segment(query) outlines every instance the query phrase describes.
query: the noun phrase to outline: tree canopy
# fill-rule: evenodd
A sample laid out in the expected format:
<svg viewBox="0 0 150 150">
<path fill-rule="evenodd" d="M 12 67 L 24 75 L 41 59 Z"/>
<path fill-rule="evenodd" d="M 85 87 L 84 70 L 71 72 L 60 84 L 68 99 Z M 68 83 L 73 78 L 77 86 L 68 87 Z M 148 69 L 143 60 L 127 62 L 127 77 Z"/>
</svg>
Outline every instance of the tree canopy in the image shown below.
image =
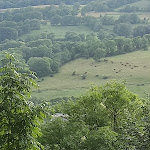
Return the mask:
<svg viewBox="0 0 150 150">
<path fill-rule="evenodd" d="M 26 73 L 20 73 L 20 68 L 16 67 L 13 62 L 15 61 L 15 59 L 13 55 L 7 54 L 7 57 L 2 59 L 1 62 L 2 66 L 0 69 L 0 121 L 0 149 L 3 150 L 16 150 L 14 149 L 22 150 L 41 149 L 42 145 L 37 141 L 38 136 L 42 135 L 41 134 L 39 126 L 40 126 L 40 121 L 43 120 L 44 115 L 43 110 L 42 110 L 40 105 L 36 107 L 33 103 L 28 100 L 30 98 L 31 86 L 37 86 L 36 82 L 32 79 L 36 77 L 30 72 Z"/>
<path fill-rule="evenodd" d="M 113 81 L 101 86 L 94 86 L 84 95 L 80 97 L 75 100 L 70 100 L 66 102 L 65 101 L 54 106 L 55 112 L 51 120 L 47 121 L 44 125 L 42 130 L 44 134 L 40 139 L 40 140 L 47 148 L 52 149 L 68 149 L 72 150 L 75 149 L 80 150 L 84 149 L 95 150 L 103 149 L 105 150 L 134 149 L 138 148 L 138 149 L 142 150 L 142 146 L 145 144 L 148 146 L 146 141 L 142 140 L 142 138 L 146 138 L 149 133 L 147 130 L 145 131 L 144 129 L 148 129 L 143 122 L 144 116 L 146 117 L 148 115 L 143 114 L 143 110 L 148 108 L 144 102 L 134 94 L 128 90 L 123 82 Z"/>
</svg>

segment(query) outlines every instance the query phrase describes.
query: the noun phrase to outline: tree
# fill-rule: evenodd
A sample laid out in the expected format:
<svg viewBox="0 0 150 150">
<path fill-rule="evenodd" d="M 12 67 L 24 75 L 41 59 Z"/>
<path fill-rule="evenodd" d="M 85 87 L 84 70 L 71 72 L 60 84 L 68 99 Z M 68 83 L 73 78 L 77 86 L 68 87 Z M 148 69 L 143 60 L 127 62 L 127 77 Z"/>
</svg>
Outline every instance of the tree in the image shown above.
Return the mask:
<svg viewBox="0 0 150 150">
<path fill-rule="evenodd" d="M 24 34 L 26 34 L 30 32 L 31 31 L 30 20 L 28 19 L 26 20 L 25 20 L 22 26 L 22 30 Z"/>
<path fill-rule="evenodd" d="M 17 30 L 9 27 L 0 27 L 0 41 L 4 41 L 5 39 L 9 39 L 12 40 L 10 39 L 15 40 L 18 38 L 18 34 Z"/>
<path fill-rule="evenodd" d="M 98 33 L 98 38 L 101 40 L 105 39 L 106 37 L 107 39 L 108 33 L 103 29 L 101 29 Z"/>
<path fill-rule="evenodd" d="M 142 138 L 140 146 L 139 150 L 140 149 L 141 150 L 145 149 L 143 150 L 149 150 L 150 148 L 150 142 L 149 144 L 150 138 L 150 99 L 149 94 L 146 95 L 148 96 L 146 100 L 145 98 L 145 104 L 143 108 L 144 116 L 143 121 L 145 122 L 144 127 L 144 131 L 145 131 L 143 135 L 142 137 L 141 135 L 141 140 Z"/>
<path fill-rule="evenodd" d="M 114 25 L 115 23 L 115 22 L 114 18 L 106 15 L 105 16 L 101 18 L 102 24 L 105 25 Z"/>
<path fill-rule="evenodd" d="M 95 61 L 100 61 L 101 58 L 106 56 L 106 50 L 101 48 L 98 48 L 95 52 L 95 54 L 93 58 Z"/>
<path fill-rule="evenodd" d="M 142 46 L 143 42 L 141 37 L 140 36 L 136 36 L 138 37 L 133 38 L 133 45 L 136 50 L 137 48 L 137 50 L 142 48 Z"/>
<path fill-rule="evenodd" d="M 71 55 L 69 51 L 70 50 L 65 49 L 62 53 L 61 51 L 61 60 L 63 64 L 69 61 L 70 61 L 71 57 Z"/>
<path fill-rule="evenodd" d="M 135 27 L 133 31 L 134 31 L 133 34 L 135 37 L 140 36 L 142 37 L 145 33 L 146 35 L 146 31 L 145 26 L 140 26 L 142 25 Z"/>
<path fill-rule="evenodd" d="M 142 47 L 144 50 L 148 50 L 149 42 L 147 38 L 146 37 L 142 37 Z"/>
<path fill-rule="evenodd" d="M 17 48 L 18 46 L 18 48 L 22 46 L 23 44 L 24 46 L 24 43 L 19 41 L 11 40 L 9 40 L 3 44 L 3 50 L 8 50 L 10 48 Z"/>
<path fill-rule="evenodd" d="M 107 41 L 103 41 L 105 42 L 106 52 L 107 54 L 105 55 L 110 56 L 114 55 L 117 50 L 116 44 L 114 40 L 105 40 Z"/>
<path fill-rule="evenodd" d="M 77 33 L 73 32 L 66 32 L 65 37 L 65 38 L 67 41 L 71 41 L 76 42 L 77 41 L 81 41 L 81 39 L 79 35 Z"/>
<path fill-rule="evenodd" d="M 121 24 L 116 24 L 113 29 L 114 33 L 118 34 L 119 36 L 123 36 L 127 37 L 131 35 L 132 35 L 133 30 L 130 23 L 119 23 Z"/>
<path fill-rule="evenodd" d="M 73 6 L 72 15 L 77 15 L 80 7 L 80 3 L 78 2 L 74 3 Z"/>
<path fill-rule="evenodd" d="M 54 33 L 50 33 L 48 34 L 47 35 L 47 39 L 51 39 L 49 40 L 54 41 L 55 37 L 55 34 Z"/>
<path fill-rule="evenodd" d="M 124 53 L 125 37 L 116 37 L 114 40 L 116 44 L 117 48 L 117 53 L 119 54 Z"/>
<path fill-rule="evenodd" d="M 123 14 L 125 15 L 121 15 L 118 20 L 117 22 L 122 23 L 127 23 L 136 24 L 140 22 L 140 19 L 137 14 Z"/>
<path fill-rule="evenodd" d="M 52 52 L 51 48 L 48 48 L 48 47 L 44 45 L 45 46 L 41 45 L 37 47 L 34 47 L 32 48 L 30 57 L 50 57 L 52 53 Z"/>
<path fill-rule="evenodd" d="M 89 53 L 89 56 L 92 57 L 95 55 L 95 51 L 99 48 L 103 49 L 104 47 L 104 43 L 99 40 L 98 39 L 96 36 L 89 35 L 86 39 L 87 40 L 86 44 L 87 42 L 87 49 Z"/>
<path fill-rule="evenodd" d="M 57 25 L 61 23 L 61 16 L 57 15 L 51 18 L 51 25 Z"/>
<path fill-rule="evenodd" d="M 31 18 L 30 23 L 31 30 L 39 30 L 40 28 L 41 23 L 40 20 L 36 19 L 32 19 Z"/>
<path fill-rule="evenodd" d="M 52 41 L 49 39 L 40 39 L 33 41 L 29 41 L 26 45 L 30 47 L 37 47 L 41 45 L 43 45 L 44 47 L 44 45 L 48 47 L 49 48 L 53 47 L 52 46 Z"/>
<path fill-rule="evenodd" d="M 7 58 L 6 59 L 2 59 L 1 64 L 2 62 L 3 67 L 0 68 L 0 75 L 1 73 L 0 80 L 0 128 L 0 149 L 3 150 L 16 150 L 14 149 L 24 150 L 37 149 L 37 150 L 42 148 L 42 145 L 37 141 L 37 137 L 40 135 L 39 122 L 43 117 L 44 115 L 40 107 L 37 107 L 27 99 L 30 98 L 31 85 L 33 86 L 37 86 L 36 82 L 33 79 L 34 76 L 30 71 L 29 74 L 23 73 L 19 73 L 20 69 L 16 67 L 12 62 L 16 60 L 15 59 L 13 55 L 7 54 Z"/>
<path fill-rule="evenodd" d="M 150 42 L 150 34 L 146 34 L 142 37 L 145 37 L 148 41 L 149 44 Z"/>
<path fill-rule="evenodd" d="M 27 62 L 29 66 L 32 71 L 36 72 L 38 77 L 42 77 L 50 75 L 52 72 L 50 64 L 51 63 L 51 59 L 46 57 L 40 58 L 42 57 L 32 57 L 27 61 L 29 62 Z"/>
<path fill-rule="evenodd" d="M 141 119 L 143 118 L 143 110 L 142 112 L 143 103 L 138 97 L 129 91 L 128 91 L 123 82 L 112 81 L 102 86 L 92 86 L 90 90 L 85 94 L 80 97 L 73 100 L 64 101 L 60 104 L 56 104 L 54 107 L 56 113 L 50 121 L 43 126 L 43 136 L 41 139 L 43 144 L 53 149 L 65 149 L 74 150 L 72 149 L 83 150 L 87 149 L 90 150 L 97 150 L 101 149 L 106 150 L 123 150 L 137 148 L 140 141 L 139 135 L 142 135 L 142 131 L 141 129 L 143 126 Z M 60 131 L 60 136 L 58 131 Z"/>
<path fill-rule="evenodd" d="M 98 21 L 94 24 L 93 29 L 94 32 L 99 32 L 100 30 L 101 28 L 102 30 L 102 23 L 99 21 Z"/>
</svg>

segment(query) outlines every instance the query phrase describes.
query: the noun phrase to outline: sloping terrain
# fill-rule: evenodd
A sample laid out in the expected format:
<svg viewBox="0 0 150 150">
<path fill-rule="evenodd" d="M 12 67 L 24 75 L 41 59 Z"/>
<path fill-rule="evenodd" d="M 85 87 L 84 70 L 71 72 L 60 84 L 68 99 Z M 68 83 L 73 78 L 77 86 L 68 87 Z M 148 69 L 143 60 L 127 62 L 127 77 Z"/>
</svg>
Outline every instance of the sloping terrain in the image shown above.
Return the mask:
<svg viewBox="0 0 150 150">
<path fill-rule="evenodd" d="M 33 95 L 34 96 L 41 97 L 45 99 L 51 99 L 59 97 L 64 97 L 77 96 L 85 92 L 92 84 L 97 85 L 99 85 L 108 82 L 106 81 L 117 79 L 117 80 L 121 79 L 125 79 L 126 80 L 126 84 L 129 89 L 142 97 L 146 97 L 145 92 L 149 93 L 150 85 L 150 80 L 149 76 L 150 72 L 150 49 L 147 51 L 138 51 L 126 54 L 116 56 L 107 58 L 101 60 L 101 62 L 96 62 L 92 59 L 78 59 L 64 65 L 61 69 L 59 73 L 58 73 L 53 77 L 46 77 L 43 81 L 39 82 L 40 88 L 36 90 L 34 90 Z M 85 79 L 83 79 L 83 76 L 85 76 Z"/>
</svg>

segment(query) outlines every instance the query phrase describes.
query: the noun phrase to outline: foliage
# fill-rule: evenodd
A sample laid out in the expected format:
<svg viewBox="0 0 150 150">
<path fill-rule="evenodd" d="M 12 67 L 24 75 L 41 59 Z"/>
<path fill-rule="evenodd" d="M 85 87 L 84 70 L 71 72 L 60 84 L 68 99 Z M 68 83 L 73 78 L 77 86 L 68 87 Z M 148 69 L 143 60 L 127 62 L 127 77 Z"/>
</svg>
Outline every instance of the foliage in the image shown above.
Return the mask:
<svg viewBox="0 0 150 150">
<path fill-rule="evenodd" d="M 82 12 L 91 12 L 89 11 L 102 12 L 111 11 L 115 8 L 117 8 L 124 5 L 139 1 L 140 0 L 125 0 L 127 1 L 123 0 L 114 0 L 116 1 L 112 0 L 102 0 L 98 1 L 100 0 L 96 0 L 91 2 L 87 4 L 86 5 L 86 6 L 82 8 Z"/>
<path fill-rule="evenodd" d="M 95 53 L 94 57 L 93 57 L 95 61 L 100 61 L 101 58 L 106 56 L 106 52 L 105 49 L 98 48 Z"/>
<path fill-rule="evenodd" d="M 66 102 L 63 102 L 54 106 L 55 110 L 57 113 L 53 115 L 53 119 L 49 120 L 43 127 L 43 131 L 44 135 L 41 139 L 42 143 L 47 147 L 54 149 L 86 149 L 84 148 L 93 149 L 103 149 L 107 150 L 124 149 L 129 149 L 134 147 L 138 147 L 139 140 L 140 140 L 139 136 L 143 131 L 141 127 L 143 125 L 141 120 L 143 117 L 143 108 L 142 110 L 143 102 L 138 97 L 126 89 L 125 85 L 122 83 L 114 81 L 108 83 L 103 86 L 92 87 L 86 94 L 78 98 L 74 101 L 70 100 Z M 135 130 L 132 123 L 136 124 Z M 128 139 L 130 136 L 131 142 Z M 133 133 L 137 132 L 137 134 Z"/>
<path fill-rule="evenodd" d="M 44 118 L 44 114 L 40 105 L 39 106 L 35 106 L 32 102 L 28 101 L 28 98 L 30 98 L 31 85 L 33 86 L 37 86 L 36 82 L 33 79 L 34 75 L 30 72 L 28 74 L 24 73 L 19 73 L 20 69 L 16 67 L 13 63 L 14 59 L 13 55 L 11 55 L 7 54 L 7 58 L 2 59 L 1 63 L 3 64 L 3 67 L 1 67 L 0 72 L 1 75 L 0 80 L 0 121 L 1 119 L 0 126 L 1 126 L 0 131 L 0 149 L 5 150 L 13 150 L 17 149 L 24 150 L 37 149 L 41 150 L 42 146 L 37 140 L 37 137 L 41 135 L 40 128 L 39 129 L 40 121 Z"/>
<path fill-rule="evenodd" d="M 29 66 L 32 71 L 36 72 L 38 77 L 41 77 L 50 75 L 52 73 L 51 66 L 50 67 L 51 60 L 49 58 L 45 57 L 42 58 L 38 57 L 31 57 L 28 61 Z"/>
<path fill-rule="evenodd" d="M 9 39 L 16 40 L 18 38 L 18 34 L 17 30 L 12 28 L 6 27 L 0 27 L 0 41 L 5 41 L 3 40 L 8 39 L 11 40 Z"/>
<path fill-rule="evenodd" d="M 123 36 L 127 37 L 131 35 L 132 35 L 133 30 L 130 23 L 119 23 L 121 24 L 116 24 L 113 29 L 114 33 L 118 34 L 119 36 Z"/>
</svg>

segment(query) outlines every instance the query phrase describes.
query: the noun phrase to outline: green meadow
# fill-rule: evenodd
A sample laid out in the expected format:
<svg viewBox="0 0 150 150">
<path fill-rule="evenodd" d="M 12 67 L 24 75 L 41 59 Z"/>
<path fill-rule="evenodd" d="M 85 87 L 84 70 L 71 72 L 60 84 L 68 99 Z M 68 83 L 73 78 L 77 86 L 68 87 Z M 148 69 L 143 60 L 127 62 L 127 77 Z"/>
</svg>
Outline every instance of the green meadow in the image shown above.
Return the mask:
<svg viewBox="0 0 150 150">
<path fill-rule="evenodd" d="M 87 27 L 83 26 L 51 26 L 48 22 L 47 25 L 42 25 L 40 30 L 35 30 L 33 31 L 29 34 L 27 34 L 21 37 L 21 39 L 24 39 L 29 35 L 35 36 L 43 33 L 47 34 L 50 33 L 55 33 L 56 38 L 64 38 L 65 34 L 70 31 L 71 32 L 77 32 L 75 33 L 80 34 L 84 33 L 86 35 L 92 33 L 93 33 L 93 31 Z"/>
<path fill-rule="evenodd" d="M 130 4 L 130 6 L 138 6 L 140 8 L 146 8 L 146 9 L 150 7 L 149 0 L 143 0 Z"/>
<path fill-rule="evenodd" d="M 127 88 L 136 94 L 140 95 L 140 97 L 146 97 L 145 92 L 150 94 L 150 76 L 149 78 L 150 70 L 150 49 L 147 51 L 138 51 L 116 56 L 106 58 L 104 58 L 108 60 L 108 62 L 104 62 L 102 58 L 101 62 L 96 62 L 92 59 L 78 59 L 64 65 L 57 74 L 56 73 L 54 77 L 45 77 L 43 81 L 42 82 L 39 78 L 40 82 L 37 83 L 41 86 L 37 89 L 34 89 L 33 94 L 33 96 L 35 96 L 39 98 L 48 99 L 48 100 L 60 97 L 65 97 L 78 96 L 84 93 L 93 85 L 100 85 L 105 83 L 111 80 L 125 80 Z M 82 77 L 85 73 L 86 79 L 83 80 Z M 76 73 L 73 77 L 72 73 L 74 72 Z"/>
</svg>

